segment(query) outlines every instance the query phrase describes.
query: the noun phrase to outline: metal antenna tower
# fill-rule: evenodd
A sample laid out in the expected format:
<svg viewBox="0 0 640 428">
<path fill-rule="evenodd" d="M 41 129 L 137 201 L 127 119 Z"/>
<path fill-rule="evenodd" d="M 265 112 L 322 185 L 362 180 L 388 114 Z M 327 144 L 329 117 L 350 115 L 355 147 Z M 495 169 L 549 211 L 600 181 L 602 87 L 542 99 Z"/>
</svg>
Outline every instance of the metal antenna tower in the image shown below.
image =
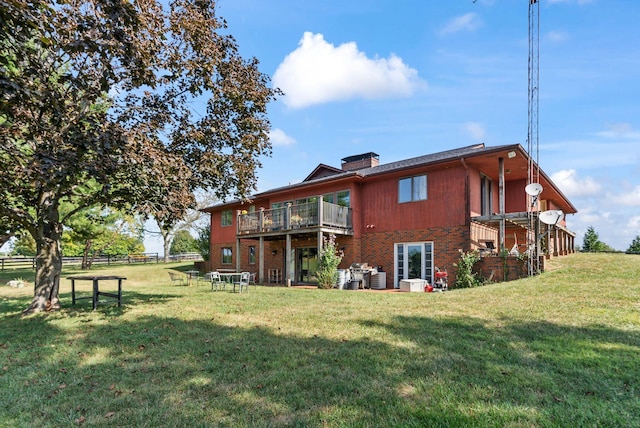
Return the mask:
<svg viewBox="0 0 640 428">
<path fill-rule="evenodd" d="M 528 22 L 529 26 L 528 87 L 528 124 L 527 151 L 529 156 L 527 184 L 539 183 L 539 136 L 538 132 L 539 96 L 539 35 L 540 9 L 538 0 L 529 0 Z M 539 258 L 540 250 L 540 226 L 538 214 L 537 196 L 535 201 L 531 196 L 527 196 L 528 200 L 528 275 L 538 274 L 540 270 L 540 262 Z"/>
</svg>

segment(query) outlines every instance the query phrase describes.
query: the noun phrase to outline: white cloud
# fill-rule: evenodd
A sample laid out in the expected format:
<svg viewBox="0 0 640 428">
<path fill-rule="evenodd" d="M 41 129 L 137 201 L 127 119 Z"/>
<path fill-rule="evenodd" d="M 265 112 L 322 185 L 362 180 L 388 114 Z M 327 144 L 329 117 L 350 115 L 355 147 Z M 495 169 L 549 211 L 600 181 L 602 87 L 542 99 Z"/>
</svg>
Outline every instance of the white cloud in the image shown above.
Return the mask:
<svg viewBox="0 0 640 428">
<path fill-rule="evenodd" d="M 635 216 L 630 218 L 627 224 L 628 229 L 637 231 L 638 234 L 640 234 L 640 216 Z"/>
<path fill-rule="evenodd" d="M 477 141 L 483 141 L 486 136 L 486 131 L 482 124 L 475 122 L 468 122 L 463 125 L 464 131 L 473 139 Z"/>
<path fill-rule="evenodd" d="M 439 35 L 443 36 L 463 31 L 473 31 L 482 26 L 482 21 L 476 13 L 469 13 L 453 18 L 447 22 L 443 28 L 439 31 Z"/>
<path fill-rule="evenodd" d="M 402 59 L 392 54 L 387 59 L 379 58 L 371 59 L 359 50 L 355 42 L 351 42 L 336 46 L 325 41 L 323 35 L 305 32 L 297 49 L 290 53 L 278 67 L 273 76 L 273 84 L 284 91 L 283 101 L 291 108 L 300 108 L 333 101 L 350 99 L 359 97 L 367 99 L 410 95 L 425 84 L 419 79 L 417 71 L 404 64 Z"/>
<path fill-rule="evenodd" d="M 640 207 L 640 186 L 637 186 L 636 188 L 627 193 L 613 197 L 613 200 L 615 204 L 632 207 Z"/>
<path fill-rule="evenodd" d="M 289 136 L 282 130 L 277 128 L 271 130 L 269 134 L 269 138 L 273 146 L 287 146 L 292 145 L 296 143 L 295 139 Z"/>
<path fill-rule="evenodd" d="M 634 130 L 632 125 L 627 122 L 618 122 L 614 123 L 609 123 L 605 126 L 606 130 L 597 133 L 598 136 L 609 139 L 615 138 L 636 139 L 640 139 L 640 132 Z"/>
<path fill-rule="evenodd" d="M 593 179 L 589 177 L 581 179 L 577 176 L 576 170 L 572 169 L 562 170 L 552 174 L 551 177 L 552 181 L 556 184 L 567 197 L 576 197 L 593 196 L 599 193 L 602 186 Z"/>
</svg>

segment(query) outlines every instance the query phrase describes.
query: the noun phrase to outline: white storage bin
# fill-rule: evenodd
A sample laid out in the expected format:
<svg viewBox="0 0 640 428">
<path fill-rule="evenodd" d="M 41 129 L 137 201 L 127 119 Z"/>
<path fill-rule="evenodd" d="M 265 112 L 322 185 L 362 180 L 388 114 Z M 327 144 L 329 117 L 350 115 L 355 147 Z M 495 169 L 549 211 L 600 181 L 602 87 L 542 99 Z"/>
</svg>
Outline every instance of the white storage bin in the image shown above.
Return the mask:
<svg viewBox="0 0 640 428">
<path fill-rule="evenodd" d="M 405 279 L 400 281 L 400 291 L 411 292 L 424 292 L 425 287 L 428 281 L 421 279 Z"/>
</svg>

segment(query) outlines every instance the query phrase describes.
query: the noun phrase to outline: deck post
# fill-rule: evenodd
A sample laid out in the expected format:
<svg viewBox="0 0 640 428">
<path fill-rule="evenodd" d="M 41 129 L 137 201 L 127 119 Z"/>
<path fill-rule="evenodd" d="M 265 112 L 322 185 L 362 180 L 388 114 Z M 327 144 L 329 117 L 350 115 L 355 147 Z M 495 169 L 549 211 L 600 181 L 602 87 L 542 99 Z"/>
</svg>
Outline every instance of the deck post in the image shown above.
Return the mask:
<svg viewBox="0 0 640 428">
<path fill-rule="evenodd" d="M 259 242 L 259 283 L 263 284 L 265 283 L 264 276 L 264 237 L 260 235 Z"/>
</svg>

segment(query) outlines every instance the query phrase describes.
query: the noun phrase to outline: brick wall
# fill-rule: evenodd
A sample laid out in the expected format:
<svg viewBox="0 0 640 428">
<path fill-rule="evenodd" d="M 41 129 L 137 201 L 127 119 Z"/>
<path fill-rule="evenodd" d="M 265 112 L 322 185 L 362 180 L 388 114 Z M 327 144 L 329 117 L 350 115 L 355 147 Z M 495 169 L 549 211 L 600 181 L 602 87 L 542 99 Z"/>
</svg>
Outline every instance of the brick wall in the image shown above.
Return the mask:
<svg viewBox="0 0 640 428">
<path fill-rule="evenodd" d="M 453 264 L 458 262 L 460 254 L 459 250 L 468 251 L 470 235 L 469 227 L 461 226 L 434 228 L 419 230 L 410 230 L 379 232 L 369 232 L 364 234 L 362 239 L 361 260 L 356 261 L 368 262 L 370 266 L 382 266 L 387 273 L 387 288 L 393 288 L 395 272 L 394 261 L 394 244 L 398 243 L 421 242 L 433 241 L 434 265 L 441 269 L 446 269 L 449 274 L 449 285 L 455 281 L 455 268 Z"/>
<path fill-rule="evenodd" d="M 496 282 L 509 281 L 527 277 L 528 273 L 526 260 L 521 260 L 516 257 L 512 257 L 510 256 L 505 259 L 499 256 L 492 256 L 488 257 L 484 257 L 474 265 L 473 272 L 478 272 L 482 277 L 487 279 L 491 278 L 491 282 Z M 541 270 L 544 270 L 544 257 L 540 257 L 540 262 Z"/>
</svg>

